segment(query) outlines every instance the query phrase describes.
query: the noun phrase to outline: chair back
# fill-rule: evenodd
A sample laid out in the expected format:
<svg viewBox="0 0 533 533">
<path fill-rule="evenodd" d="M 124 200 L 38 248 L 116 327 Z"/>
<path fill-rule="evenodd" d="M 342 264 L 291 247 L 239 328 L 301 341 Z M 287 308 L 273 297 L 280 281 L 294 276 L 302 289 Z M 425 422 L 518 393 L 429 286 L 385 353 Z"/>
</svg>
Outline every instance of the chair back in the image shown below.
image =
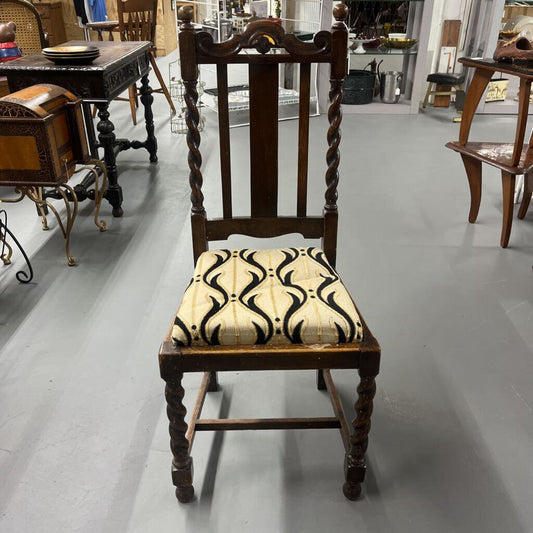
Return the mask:
<svg viewBox="0 0 533 533">
<path fill-rule="evenodd" d="M 312 42 L 302 42 L 293 34 L 287 34 L 279 24 L 264 19 L 249 23 L 241 34 L 234 35 L 227 41 L 216 43 L 208 32 L 196 32 L 192 23 L 193 11 L 188 5 L 179 9 L 178 17 L 181 21 L 179 39 L 182 78 L 185 89 L 186 114 L 192 209 L 191 217 L 194 261 L 207 249 L 209 241 L 226 239 L 234 233 L 263 238 L 298 233 L 305 238 L 322 239 L 322 247 L 330 263 L 335 264 L 337 237 L 337 196 L 342 88 L 347 69 L 347 49 L 348 31 L 344 22 L 349 11 L 344 4 L 338 4 L 334 9 L 335 22 L 331 30 L 316 33 Z M 247 64 L 249 84 L 250 160 L 250 215 L 243 217 L 234 217 L 232 205 L 232 179 L 228 93 L 228 64 Z M 221 176 L 222 188 L 222 218 L 208 220 L 203 203 L 201 163 L 197 82 L 200 64 L 216 65 Z M 290 216 L 278 216 L 278 106 L 279 72 L 281 64 L 293 64 L 299 67 L 298 149 L 294 151 L 297 162 L 294 214 Z M 308 216 L 307 208 L 309 129 L 311 74 L 311 63 L 330 64 L 330 106 L 328 111 L 329 127 L 327 134 L 328 148 L 326 156 L 327 167 L 325 179 L 325 206 L 321 216 Z"/>
<path fill-rule="evenodd" d="M 23 55 L 27 55 L 39 52 L 48 45 L 42 26 L 40 15 L 34 6 L 29 2 L 25 0 L 0 0 L 0 22 L 7 22 L 12 21 L 16 24 L 15 41 L 21 50 Z"/>
<path fill-rule="evenodd" d="M 149 41 L 155 44 L 155 37 L 157 14 L 157 0 L 117 0 L 117 9 L 120 35 L 122 41 Z"/>
</svg>

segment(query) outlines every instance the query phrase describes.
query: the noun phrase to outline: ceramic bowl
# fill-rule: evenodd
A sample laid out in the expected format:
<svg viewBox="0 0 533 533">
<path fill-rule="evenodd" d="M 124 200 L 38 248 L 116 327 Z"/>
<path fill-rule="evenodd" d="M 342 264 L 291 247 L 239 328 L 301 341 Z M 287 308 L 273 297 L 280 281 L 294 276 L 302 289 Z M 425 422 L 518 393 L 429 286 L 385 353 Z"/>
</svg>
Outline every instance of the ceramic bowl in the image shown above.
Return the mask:
<svg viewBox="0 0 533 533">
<path fill-rule="evenodd" d="M 384 47 L 388 48 L 399 49 L 409 49 L 415 45 L 419 41 L 416 39 L 400 39 L 386 38 L 382 38 L 381 43 Z"/>
</svg>

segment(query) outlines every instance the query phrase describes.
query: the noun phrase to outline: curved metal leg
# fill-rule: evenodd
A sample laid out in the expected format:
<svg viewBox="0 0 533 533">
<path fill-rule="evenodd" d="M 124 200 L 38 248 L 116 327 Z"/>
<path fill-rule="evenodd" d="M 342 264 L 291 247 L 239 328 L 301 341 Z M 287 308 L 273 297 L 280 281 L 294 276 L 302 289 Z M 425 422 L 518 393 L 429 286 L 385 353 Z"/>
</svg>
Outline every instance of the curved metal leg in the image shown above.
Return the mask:
<svg viewBox="0 0 533 533">
<path fill-rule="evenodd" d="M 6 241 L 5 237 L 7 233 L 15 243 L 21 252 L 25 260 L 28 267 L 29 273 L 21 270 L 16 273 L 17 280 L 22 283 L 29 283 L 33 278 L 33 269 L 25 251 L 19 242 L 7 226 L 7 212 L 4 210 L 0 210 L 0 240 L 2 243 L 2 247 L 1 256 L 2 260 L 6 265 L 11 263 L 10 258 L 12 254 L 12 248 Z M 8 255 L 3 254 L 6 246 L 8 250 Z M 2 215 L 4 219 L 2 222 Z"/>
<path fill-rule="evenodd" d="M 21 197 L 13 201 L 20 201 L 25 195 L 39 207 L 46 205 L 53 213 L 57 220 L 62 233 L 66 241 L 66 252 L 68 265 L 73 266 L 76 264 L 74 258 L 71 256 L 69 247 L 70 241 L 70 235 L 78 210 L 78 200 L 75 192 L 73 188 L 66 184 L 62 184 L 57 187 L 58 194 L 60 194 L 65 204 L 66 210 L 66 224 L 64 224 L 58 212 L 51 202 L 42 199 L 39 193 L 38 188 L 30 186 L 17 187 L 16 190 L 21 192 Z M 67 192 L 73 200 L 73 207 L 71 208 Z"/>
<path fill-rule="evenodd" d="M 91 166 L 84 166 L 77 169 L 74 173 L 77 173 L 84 170 L 91 172 L 94 177 L 94 197 L 95 207 L 94 222 L 101 232 L 106 231 L 106 222 L 103 220 L 98 220 L 101 204 L 107 185 L 107 171 L 105 163 L 98 159 L 89 159 L 86 163 Z M 101 186 L 99 183 L 99 175 L 95 168 L 95 166 L 99 168 L 103 176 Z"/>
</svg>

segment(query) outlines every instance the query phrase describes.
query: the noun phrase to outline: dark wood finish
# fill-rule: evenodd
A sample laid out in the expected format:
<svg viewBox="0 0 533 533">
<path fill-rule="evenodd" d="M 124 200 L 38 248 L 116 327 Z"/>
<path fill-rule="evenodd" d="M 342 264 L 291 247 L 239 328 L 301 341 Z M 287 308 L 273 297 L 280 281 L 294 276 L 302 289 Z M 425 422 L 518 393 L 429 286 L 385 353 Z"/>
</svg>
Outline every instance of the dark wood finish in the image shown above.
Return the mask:
<svg viewBox="0 0 533 533">
<path fill-rule="evenodd" d="M 207 32 L 195 32 L 192 22 L 193 12 L 191 7 L 180 8 L 179 50 L 185 90 L 189 174 L 191 190 L 191 224 L 195 262 L 211 241 L 223 240 L 236 233 L 262 238 L 298 233 L 307 238 L 320 239 L 327 258 L 334 266 L 337 246 L 337 198 L 342 89 L 347 67 L 347 28 L 344 22 L 349 10 L 343 3 L 334 8 L 335 22 L 331 32 L 319 31 L 312 42 L 303 43 L 272 21 L 257 21 L 249 24 L 242 34 L 217 44 Z M 176 347 L 168 334 L 161 346 L 159 356 L 161 377 L 167 382 L 174 482 L 178 499 L 183 502 L 192 499 L 192 463 L 190 452 L 195 432 L 202 430 L 336 428 L 340 430 L 346 450 L 345 494 L 350 498 L 359 493 L 365 470 L 364 459 L 370 424 L 372 384 L 380 365 L 380 347 L 361 317 L 364 333 L 363 341 L 333 345 L 310 346 L 298 344 Z M 278 370 L 318 369 L 318 387 L 329 391 L 335 417 L 326 418 L 244 419 L 200 419 L 206 392 L 216 385 L 215 371 Z M 231 205 L 231 168 L 229 126 L 227 106 L 227 64 L 244 63 L 249 65 L 250 83 L 250 177 L 251 181 L 250 216 L 233 217 Z M 297 158 L 298 164 L 295 215 L 277 216 L 278 179 L 290 179 L 278 170 L 278 68 L 285 63 L 300 65 L 300 109 Z M 215 64 L 217 69 L 223 217 L 208 219 L 204 205 L 197 88 L 200 64 Z M 325 205 L 321 216 L 307 215 L 307 189 L 310 77 L 310 66 L 312 62 L 329 64 L 331 84 L 328 117 L 325 193 Z M 330 373 L 329 368 L 359 369 L 361 380 L 352 437 Z M 188 428 L 184 420 L 182 377 L 184 372 L 205 372 Z"/>
<path fill-rule="evenodd" d="M 251 193 L 251 217 L 277 217 L 278 191 L 278 65 L 274 64 L 265 65 L 255 64 L 249 66 L 250 120 L 250 148 L 251 158 L 250 171 Z"/>
<path fill-rule="evenodd" d="M 508 247 L 512 224 L 515 175 L 526 174 L 525 182 L 529 183 L 528 176 L 533 166 L 533 135 L 528 144 L 524 144 L 528 116 L 530 92 L 533 79 L 533 69 L 506 63 L 500 63 L 487 59 L 462 58 L 458 60 L 465 65 L 476 69 L 466 96 L 458 141 L 446 143 L 446 146 L 461 154 L 469 184 L 471 200 L 470 205 L 469 222 L 476 222 L 481 200 L 482 162 L 502 170 L 502 188 L 503 208 L 500 244 L 503 248 Z M 479 102 L 491 78 L 498 72 L 519 77 L 520 81 L 518 115 L 514 142 L 469 142 L 469 136 L 472 122 Z M 519 218 L 523 218 L 528 207 L 531 194 L 527 190 L 526 184 L 523 199 L 519 212 Z"/>
<path fill-rule="evenodd" d="M 0 185 L 11 186 L 26 185 L 55 187 L 67 181 L 74 172 L 76 164 L 87 161 L 89 154 L 85 133 L 80 98 L 58 86 L 41 84 L 29 87 L 0 99 L 0 180 Z"/>
<path fill-rule="evenodd" d="M 67 41 L 62 11 L 62 6 L 61 2 L 44 2 L 37 2 L 33 5 L 39 13 L 42 23 L 44 32 L 47 34 L 50 46 L 55 46 Z"/>
<path fill-rule="evenodd" d="M 222 196 L 223 210 L 223 219 L 232 219 L 231 157 L 230 144 L 229 110 L 228 91 L 228 78 L 227 65 L 219 64 L 217 67 L 218 104 L 219 124 L 220 155 L 221 167 Z"/>
<path fill-rule="evenodd" d="M 321 370 L 320 373 L 323 377 L 324 384 L 329 394 L 332 406 L 335 416 L 339 423 L 339 427 L 341 435 L 346 452 L 348 452 L 350 447 L 350 432 L 344 413 L 341 402 L 332 378 L 330 370 Z"/>
<path fill-rule="evenodd" d="M 524 188 L 522 201 L 519 209 L 518 216 L 519 219 L 523 219 L 525 216 L 529 206 L 533 192 L 533 181 L 530 173 L 524 175 Z"/>
<path fill-rule="evenodd" d="M 204 419 L 196 421 L 196 431 L 207 431 L 220 430 L 224 431 L 235 430 L 273 430 L 296 429 L 332 429 L 340 428 L 340 421 L 335 417 L 319 417 L 315 418 L 275 418 L 253 419 Z"/>
<path fill-rule="evenodd" d="M 99 48 L 100 54 L 90 65 L 55 65 L 39 53 L 23 57 L 19 59 L 0 64 L 0 75 L 7 76 L 11 92 L 39 83 L 50 83 L 63 87 L 83 99 L 87 133 L 93 156 L 98 157 L 97 148 L 103 148 L 108 177 L 108 186 L 105 196 L 112 206 L 114 216 L 122 216 L 122 189 L 118 182 L 118 173 L 116 163 L 116 151 L 142 148 L 147 150 L 151 162 L 157 162 L 157 141 L 155 137 L 153 117 L 151 106 L 153 99 L 148 81 L 150 42 L 103 42 L 95 41 L 90 44 Z M 110 119 L 109 103 L 132 84 L 141 78 L 141 98 L 144 108 L 147 137 L 145 141 L 130 141 L 126 139 L 117 139 L 114 130 L 114 126 Z M 89 103 L 94 103 L 98 109 L 98 143 L 96 140 L 89 107 Z M 70 41 L 65 45 L 86 45 L 86 41 Z M 83 199 L 85 192 L 78 197 Z"/>
<path fill-rule="evenodd" d="M 308 168 L 309 127 L 310 91 L 310 80 L 311 64 L 302 64 L 300 70 L 300 92 L 299 111 L 298 156 L 297 213 L 297 217 L 305 217 L 307 213 L 307 190 Z"/>
</svg>

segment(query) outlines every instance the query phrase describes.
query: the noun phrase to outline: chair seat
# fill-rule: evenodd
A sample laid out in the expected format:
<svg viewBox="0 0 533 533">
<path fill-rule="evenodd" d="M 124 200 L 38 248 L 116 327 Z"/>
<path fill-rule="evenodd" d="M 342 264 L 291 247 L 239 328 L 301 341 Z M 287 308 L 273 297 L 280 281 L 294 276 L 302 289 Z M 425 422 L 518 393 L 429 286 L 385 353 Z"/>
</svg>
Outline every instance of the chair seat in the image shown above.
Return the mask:
<svg viewBox="0 0 533 533">
<path fill-rule="evenodd" d="M 461 85 L 465 80 L 465 73 L 459 73 L 461 74 L 453 73 L 434 73 L 427 76 L 427 82 L 440 84 L 441 85 Z"/>
<path fill-rule="evenodd" d="M 173 342 L 179 346 L 281 344 L 326 344 L 362 341 L 363 331 L 361 321 L 351 298 L 336 272 L 330 265 L 321 248 L 307 247 L 264 250 L 220 250 L 204 252 L 200 256 L 190 284 L 186 291 L 176 316 L 172 332 Z"/>
</svg>

